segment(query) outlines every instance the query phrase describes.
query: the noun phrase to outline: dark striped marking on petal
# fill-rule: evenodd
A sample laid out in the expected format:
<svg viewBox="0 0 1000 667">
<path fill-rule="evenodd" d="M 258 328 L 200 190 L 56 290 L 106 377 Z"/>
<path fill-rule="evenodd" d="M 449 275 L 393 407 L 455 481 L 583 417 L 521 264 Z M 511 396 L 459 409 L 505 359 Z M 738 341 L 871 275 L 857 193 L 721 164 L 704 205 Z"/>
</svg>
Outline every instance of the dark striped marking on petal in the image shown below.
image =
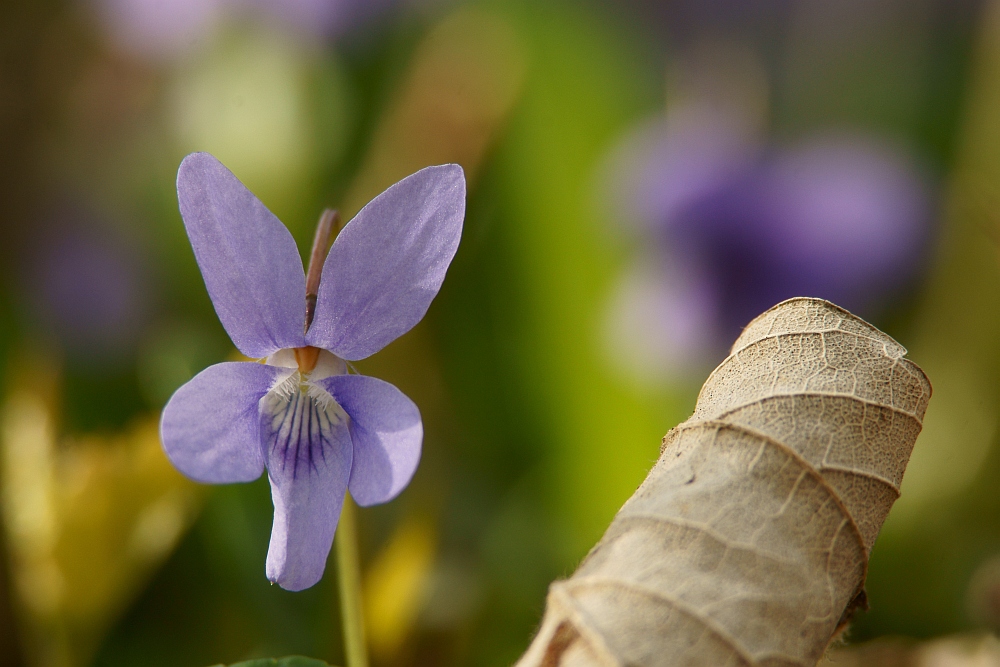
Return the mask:
<svg viewBox="0 0 1000 667">
<path fill-rule="evenodd" d="M 322 388 L 312 384 L 302 382 L 298 373 L 294 373 L 289 378 L 270 391 L 261 402 L 261 412 L 262 436 L 269 468 L 272 475 L 282 474 L 296 480 L 300 474 L 319 474 L 321 466 L 325 468 L 332 447 L 343 446 L 347 415 L 331 396 Z"/>
</svg>

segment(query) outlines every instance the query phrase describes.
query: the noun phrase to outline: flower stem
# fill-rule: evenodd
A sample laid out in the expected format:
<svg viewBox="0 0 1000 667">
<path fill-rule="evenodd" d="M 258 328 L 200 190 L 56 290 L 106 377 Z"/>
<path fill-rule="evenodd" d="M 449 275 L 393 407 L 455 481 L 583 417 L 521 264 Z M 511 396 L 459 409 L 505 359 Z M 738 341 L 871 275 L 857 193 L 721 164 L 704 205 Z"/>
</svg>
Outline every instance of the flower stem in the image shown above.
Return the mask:
<svg viewBox="0 0 1000 667">
<path fill-rule="evenodd" d="M 335 537 L 338 581 L 344 641 L 344 648 L 346 667 L 368 667 L 368 659 L 365 641 L 362 611 L 360 571 L 357 542 L 356 507 L 349 494 L 347 493 Z"/>
<path fill-rule="evenodd" d="M 331 209 L 325 209 L 322 214 L 318 223 L 310 256 L 306 277 L 306 313 L 304 330 L 308 331 L 313 319 L 320 280 L 325 259 L 329 251 L 332 239 L 340 231 L 340 219 L 338 211 Z"/>
</svg>

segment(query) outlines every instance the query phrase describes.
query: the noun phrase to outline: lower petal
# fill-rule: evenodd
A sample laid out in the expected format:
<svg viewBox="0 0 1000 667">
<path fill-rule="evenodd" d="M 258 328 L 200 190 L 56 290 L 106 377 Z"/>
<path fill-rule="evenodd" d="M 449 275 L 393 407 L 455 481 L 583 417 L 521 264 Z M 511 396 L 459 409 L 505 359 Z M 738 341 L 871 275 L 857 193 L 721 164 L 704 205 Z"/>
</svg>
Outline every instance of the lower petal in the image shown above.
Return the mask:
<svg viewBox="0 0 1000 667">
<path fill-rule="evenodd" d="M 288 370 L 256 363 L 228 362 L 214 365 L 204 370 L 176 391 L 165 407 L 162 415 L 160 429 L 162 443 L 169 459 L 182 473 L 200 482 L 213 483 L 247 482 L 259 478 L 264 468 L 259 428 L 259 402 L 278 378 Z"/>
<path fill-rule="evenodd" d="M 261 408 L 261 429 L 274 509 L 274 518 L 266 566 L 267 578 L 287 590 L 296 591 L 311 587 L 322 577 L 346 492 L 352 459 L 352 450 L 346 415 L 330 398 L 303 391 L 297 384 L 284 395 L 270 395 L 263 400 Z"/>
<path fill-rule="evenodd" d="M 359 505 L 366 506 L 385 502 L 395 497 L 409 483 L 419 462 L 423 435 L 421 416 L 417 406 L 392 384 L 364 375 L 336 375 L 316 382 L 326 389 L 350 416 L 350 429 L 355 451 L 349 485 L 352 496 Z"/>
</svg>

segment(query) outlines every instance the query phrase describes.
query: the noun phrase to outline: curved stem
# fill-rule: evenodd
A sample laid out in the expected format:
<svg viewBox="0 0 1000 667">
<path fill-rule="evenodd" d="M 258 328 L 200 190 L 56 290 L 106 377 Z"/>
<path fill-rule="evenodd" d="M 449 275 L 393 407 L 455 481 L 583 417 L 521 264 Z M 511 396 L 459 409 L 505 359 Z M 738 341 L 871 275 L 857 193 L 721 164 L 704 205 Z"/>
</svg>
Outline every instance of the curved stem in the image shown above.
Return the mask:
<svg viewBox="0 0 1000 667">
<path fill-rule="evenodd" d="M 306 277 L 306 312 L 304 330 L 308 331 L 313 319 L 317 297 L 323 266 L 331 245 L 332 239 L 340 230 L 340 220 L 339 213 L 332 209 L 325 209 L 322 214 L 318 223 L 310 256 Z"/>
<path fill-rule="evenodd" d="M 368 667 L 368 659 L 365 641 L 362 610 L 360 569 L 357 544 L 356 505 L 347 493 L 335 537 L 338 583 L 344 641 L 344 648 L 346 667 Z"/>
</svg>

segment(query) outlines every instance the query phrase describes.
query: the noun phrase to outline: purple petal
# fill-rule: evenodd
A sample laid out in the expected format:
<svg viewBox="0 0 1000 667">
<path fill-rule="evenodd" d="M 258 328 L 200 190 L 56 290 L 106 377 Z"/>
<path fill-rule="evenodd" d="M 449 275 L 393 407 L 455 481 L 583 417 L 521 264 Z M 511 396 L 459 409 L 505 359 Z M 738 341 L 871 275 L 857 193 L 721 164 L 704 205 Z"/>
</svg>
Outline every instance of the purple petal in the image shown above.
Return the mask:
<svg viewBox="0 0 1000 667">
<path fill-rule="evenodd" d="M 264 357 L 279 349 L 304 346 L 305 280 L 301 260 L 291 235 L 281 222 L 217 159 L 206 153 L 193 153 L 184 159 L 178 171 L 177 186 L 181 213 L 198 263 L 217 314 L 236 347 L 245 355 L 256 358 Z"/>
<path fill-rule="evenodd" d="M 307 335 L 308 344 L 329 350 L 343 359 L 356 360 L 370 356 L 413 327 L 424 315 L 438 291 L 459 243 L 465 207 L 465 178 L 460 166 L 453 164 L 426 168 L 396 183 L 365 206 L 337 237 L 324 264 L 317 302 L 315 319 Z"/>
<path fill-rule="evenodd" d="M 169 459 L 181 472 L 195 480 L 208 483 L 227 483 L 252 481 L 261 475 L 264 465 L 259 428 L 259 402 L 280 375 L 289 370 L 255 363 L 227 362 L 208 367 L 177 390 L 164 408 L 160 428 L 162 443 Z"/>
<path fill-rule="evenodd" d="M 261 430 L 274 507 L 274 518 L 266 566 L 267 578 L 287 590 L 298 591 L 312 586 L 322 577 L 339 517 L 351 469 L 352 449 L 346 414 L 328 397 L 316 397 L 300 390 L 296 379 L 285 395 L 270 394 L 261 404 Z"/>
<path fill-rule="evenodd" d="M 358 375 L 337 375 L 320 380 L 316 383 L 325 387 L 350 417 L 350 429 L 354 450 L 349 486 L 352 496 L 359 505 L 365 506 L 386 502 L 399 494 L 412 478 L 420 458 L 423 431 L 421 417 L 417 406 L 393 385 L 375 378 Z"/>
</svg>

